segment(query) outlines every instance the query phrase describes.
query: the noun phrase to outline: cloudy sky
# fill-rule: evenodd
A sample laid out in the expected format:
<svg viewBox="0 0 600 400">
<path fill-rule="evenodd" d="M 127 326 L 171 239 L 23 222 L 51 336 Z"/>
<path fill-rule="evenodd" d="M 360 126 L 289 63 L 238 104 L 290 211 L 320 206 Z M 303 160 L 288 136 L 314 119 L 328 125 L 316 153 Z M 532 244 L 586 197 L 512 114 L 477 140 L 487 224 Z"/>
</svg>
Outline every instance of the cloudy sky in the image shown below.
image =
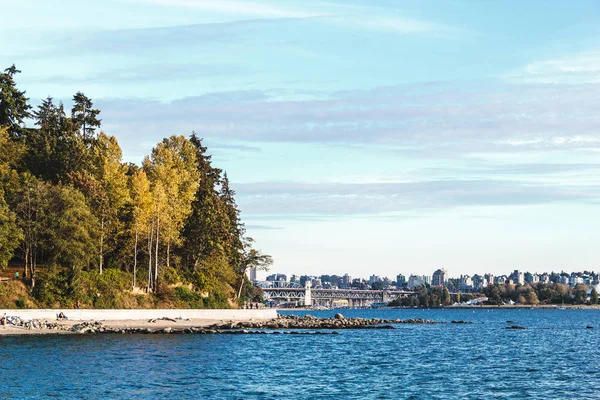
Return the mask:
<svg viewBox="0 0 600 400">
<path fill-rule="evenodd" d="M 216 165 L 228 170 L 249 234 L 275 259 L 274 272 L 306 274 L 347 273 L 356 276 L 427 273 L 444 266 L 453 277 L 463 273 L 508 273 L 514 269 L 534 271 L 598 270 L 600 231 L 600 4 L 596 1 L 549 2 L 545 1 L 347 1 L 69 0 L 1 0 L 0 59 L 3 68 L 15 63 L 23 72 L 17 80 L 35 105 L 48 94 L 69 104 L 74 91 L 84 91 L 102 109 L 103 129 L 119 139 L 126 161 L 139 163 L 161 137 L 197 131 L 212 151 Z"/>
</svg>

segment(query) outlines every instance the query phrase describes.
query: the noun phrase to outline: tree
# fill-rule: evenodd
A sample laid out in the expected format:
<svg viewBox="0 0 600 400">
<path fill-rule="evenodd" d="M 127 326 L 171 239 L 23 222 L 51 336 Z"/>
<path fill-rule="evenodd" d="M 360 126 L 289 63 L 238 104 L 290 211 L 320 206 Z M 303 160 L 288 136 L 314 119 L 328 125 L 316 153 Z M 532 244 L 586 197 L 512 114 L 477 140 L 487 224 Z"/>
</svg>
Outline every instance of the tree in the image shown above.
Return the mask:
<svg viewBox="0 0 600 400">
<path fill-rule="evenodd" d="M 447 306 L 452 304 L 450 294 L 446 286 L 444 286 L 442 290 L 442 292 L 441 301 L 443 305 Z"/>
<path fill-rule="evenodd" d="M 50 208 L 50 195 L 49 193 L 50 185 L 40 181 L 27 172 L 22 174 L 19 187 L 16 193 L 16 202 L 15 209 L 18 223 L 24 234 L 23 240 L 20 247 L 21 252 L 24 263 L 23 277 L 25 278 L 29 275 L 32 279 L 33 287 L 35 284 L 35 279 L 36 267 L 45 249 L 48 255 L 51 245 L 47 239 L 49 233 L 48 215 Z"/>
<path fill-rule="evenodd" d="M 237 270 L 238 278 L 240 282 L 238 291 L 235 299 L 240 299 L 244 283 L 246 280 L 246 271 L 251 268 L 259 270 L 267 271 L 273 263 L 272 257 L 261 252 L 253 248 L 254 239 L 247 237 L 243 243 L 243 248 Z"/>
<path fill-rule="evenodd" d="M 182 253 L 187 260 L 192 273 L 196 272 L 201 262 L 214 252 L 220 250 L 225 251 L 228 246 L 229 234 L 229 219 L 227 215 L 225 205 L 219 197 L 216 187 L 220 179 L 221 170 L 211 166 L 211 156 L 207 154 L 207 148 L 203 146 L 201 140 L 193 133 L 189 139 L 195 149 L 199 176 L 199 183 L 192 204 L 192 210 L 184 225 L 183 232 L 184 241 Z"/>
<path fill-rule="evenodd" d="M 526 292 L 525 296 L 526 304 L 535 305 L 539 304 L 539 299 L 534 290 L 530 290 Z"/>
<path fill-rule="evenodd" d="M 591 304 L 597 305 L 598 303 L 599 296 L 598 293 L 595 288 L 592 288 L 591 291 L 590 300 Z"/>
<path fill-rule="evenodd" d="M 26 160 L 27 169 L 36 177 L 56 183 L 65 180 L 69 173 L 89 169 L 90 154 L 83 141 L 75 132 L 71 118 L 67 117 L 62 103 L 55 105 L 52 97 L 47 97 L 33 114 L 37 129 L 29 129 L 24 133 L 23 138 L 28 150 Z"/>
<path fill-rule="evenodd" d="M 158 274 L 158 246 L 161 239 L 166 246 L 166 266 L 170 267 L 170 254 L 171 246 L 180 244 L 181 234 L 185 223 L 192 211 L 192 205 L 199 183 L 199 176 L 196 154 L 196 150 L 189 140 L 182 136 L 171 136 L 158 144 L 152 151 L 151 156 L 146 158 L 143 164 L 153 186 L 155 211 L 154 216 L 156 230 L 155 253 L 155 268 L 154 285 L 156 291 Z"/>
<path fill-rule="evenodd" d="M 80 135 L 87 144 L 94 138 L 94 131 L 101 126 L 101 120 L 97 118 L 100 112 L 98 109 L 94 109 L 92 100 L 86 96 L 81 92 L 77 92 L 73 97 L 74 104 L 72 109 L 71 114 L 76 130 L 80 131 Z"/>
<path fill-rule="evenodd" d="M 25 129 L 23 126 L 26 118 L 30 117 L 30 112 L 31 106 L 27 103 L 29 99 L 25 97 L 25 91 L 19 91 L 16 87 L 14 76 L 22 71 L 16 69 L 15 64 L 4 70 L 4 73 L 0 74 L 0 126 L 6 126 L 12 138 L 19 138 L 23 133 Z"/>
<path fill-rule="evenodd" d="M 7 266 L 8 262 L 13 256 L 16 249 L 23 238 L 23 234 L 17 225 L 15 214 L 9 209 L 4 197 L 4 192 L 0 187 L 0 269 L 1 269 Z"/>
<path fill-rule="evenodd" d="M 127 166 L 121 162 L 122 156 L 121 150 L 116 139 L 112 136 L 101 133 L 96 140 L 92 149 L 92 166 L 90 172 L 85 171 L 72 173 L 68 176 L 73 184 L 84 193 L 90 207 L 96 218 L 99 225 L 98 250 L 98 267 L 101 275 L 104 267 L 104 259 L 106 254 L 116 249 L 117 236 L 122 233 L 123 223 L 122 212 L 129 199 L 127 172 Z"/>
<path fill-rule="evenodd" d="M 23 144 L 19 142 L 10 139 L 8 129 L 0 127 L 0 184 L 4 187 L 6 191 L 10 191 L 18 186 L 18 174 L 16 169 L 21 163 L 22 156 L 25 150 Z"/>
<path fill-rule="evenodd" d="M 220 198 L 224 205 L 226 214 L 228 219 L 229 228 L 228 232 L 227 241 L 226 252 L 232 265 L 236 265 L 242 262 L 241 255 L 245 253 L 244 247 L 246 244 L 243 239 L 245 232 L 245 228 L 240 218 L 240 212 L 234 199 L 235 193 L 230 187 L 229 180 L 226 172 L 224 174 L 223 178 L 221 181 Z"/>
<path fill-rule="evenodd" d="M 130 196 L 133 209 L 133 215 L 132 228 L 134 232 L 134 251 L 133 282 L 133 288 L 136 287 L 138 252 L 138 237 L 147 233 L 152 211 L 152 195 L 150 189 L 150 183 L 144 171 L 139 169 L 131 176 L 129 185 L 131 192 Z"/>
<path fill-rule="evenodd" d="M 51 261 L 78 271 L 90 263 L 96 253 L 97 239 L 99 234 L 97 221 L 81 192 L 73 188 L 66 186 L 57 185 L 50 188 L 51 208 L 48 218 L 53 252 Z"/>
</svg>

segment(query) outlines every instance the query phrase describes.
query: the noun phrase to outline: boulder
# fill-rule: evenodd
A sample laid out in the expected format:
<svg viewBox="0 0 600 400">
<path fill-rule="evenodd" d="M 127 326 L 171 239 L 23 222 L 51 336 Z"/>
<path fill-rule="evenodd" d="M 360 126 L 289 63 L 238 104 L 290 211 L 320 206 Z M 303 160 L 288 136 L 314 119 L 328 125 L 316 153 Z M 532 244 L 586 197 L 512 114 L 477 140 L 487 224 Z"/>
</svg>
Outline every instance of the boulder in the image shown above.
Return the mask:
<svg viewBox="0 0 600 400">
<path fill-rule="evenodd" d="M 344 316 L 340 313 L 336 313 L 334 317 L 337 320 L 344 320 Z"/>
</svg>

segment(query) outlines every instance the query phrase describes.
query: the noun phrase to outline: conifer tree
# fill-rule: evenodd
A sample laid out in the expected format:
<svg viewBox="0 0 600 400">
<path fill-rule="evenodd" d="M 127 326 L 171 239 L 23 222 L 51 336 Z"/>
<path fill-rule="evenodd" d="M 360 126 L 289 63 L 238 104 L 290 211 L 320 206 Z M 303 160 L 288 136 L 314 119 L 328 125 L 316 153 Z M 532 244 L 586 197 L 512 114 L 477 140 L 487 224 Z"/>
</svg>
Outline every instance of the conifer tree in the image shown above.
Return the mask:
<svg viewBox="0 0 600 400">
<path fill-rule="evenodd" d="M 81 137 L 83 138 L 84 142 L 89 143 L 94 137 L 95 129 L 101 127 L 101 120 L 97 118 L 101 111 L 94 108 L 92 100 L 86 96 L 81 92 L 77 92 L 73 97 L 74 104 L 71 111 L 71 116 L 73 120 L 76 130 L 80 132 Z"/>
<path fill-rule="evenodd" d="M 6 69 L 0 75 L 0 127 L 4 126 L 8 128 L 8 132 L 12 138 L 18 138 L 22 136 L 25 130 L 24 126 L 24 120 L 31 116 L 30 111 L 31 107 L 28 103 L 28 98 L 25 97 L 25 91 L 21 91 L 16 88 L 16 83 L 13 77 L 22 71 L 16 69 L 14 64 Z"/>
</svg>

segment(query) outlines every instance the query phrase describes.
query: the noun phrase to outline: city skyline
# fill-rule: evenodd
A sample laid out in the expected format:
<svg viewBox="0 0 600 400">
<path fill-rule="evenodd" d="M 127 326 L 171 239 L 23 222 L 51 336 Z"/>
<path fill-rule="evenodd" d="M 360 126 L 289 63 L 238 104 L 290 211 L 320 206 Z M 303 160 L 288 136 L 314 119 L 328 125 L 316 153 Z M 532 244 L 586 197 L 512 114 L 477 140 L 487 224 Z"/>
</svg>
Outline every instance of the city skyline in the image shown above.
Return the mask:
<svg viewBox="0 0 600 400">
<path fill-rule="evenodd" d="M 473 275 L 485 271 L 500 274 L 517 269 L 531 272 L 597 270 L 600 231 L 598 200 L 600 193 L 598 111 L 600 104 L 600 10 L 595 1 L 504 3 L 396 1 L 317 2 L 166 0 L 111 0 L 97 4 L 72 0 L 22 1 L 3 8 L 1 68 L 14 64 L 22 70 L 17 83 L 35 106 L 50 93 L 70 107 L 70 97 L 82 90 L 102 110 L 103 130 L 119 139 L 125 160 L 138 164 L 160 137 L 195 132 L 204 139 L 216 163 L 227 171 L 250 236 L 256 239 L 257 247 L 275 258 L 272 271 L 364 275 L 428 274 L 440 267 Z"/>
</svg>

